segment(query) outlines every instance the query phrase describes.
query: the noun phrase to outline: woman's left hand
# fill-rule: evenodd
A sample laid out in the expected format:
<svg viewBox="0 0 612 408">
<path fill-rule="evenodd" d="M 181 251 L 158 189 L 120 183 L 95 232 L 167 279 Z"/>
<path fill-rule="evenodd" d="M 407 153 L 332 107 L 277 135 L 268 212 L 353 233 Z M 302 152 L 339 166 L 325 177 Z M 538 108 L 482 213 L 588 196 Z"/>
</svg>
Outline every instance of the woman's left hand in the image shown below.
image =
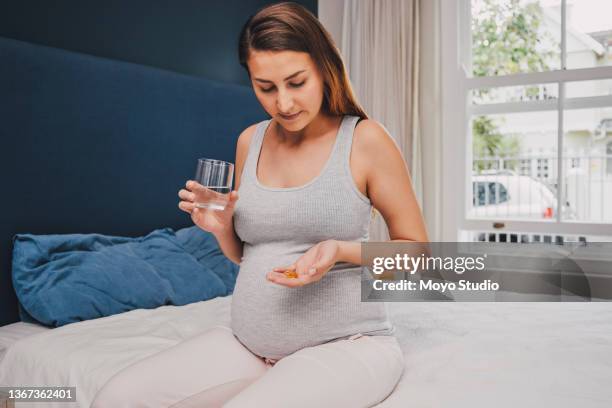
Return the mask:
<svg viewBox="0 0 612 408">
<path fill-rule="evenodd" d="M 327 240 L 317 244 L 311 248 L 295 262 L 291 266 L 273 268 L 275 269 L 267 274 L 267 279 L 272 282 L 289 287 L 298 287 L 318 281 L 333 267 L 338 260 L 340 249 L 340 242 L 335 240 Z M 298 277 L 288 277 L 285 272 L 294 271 Z"/>
</svg>

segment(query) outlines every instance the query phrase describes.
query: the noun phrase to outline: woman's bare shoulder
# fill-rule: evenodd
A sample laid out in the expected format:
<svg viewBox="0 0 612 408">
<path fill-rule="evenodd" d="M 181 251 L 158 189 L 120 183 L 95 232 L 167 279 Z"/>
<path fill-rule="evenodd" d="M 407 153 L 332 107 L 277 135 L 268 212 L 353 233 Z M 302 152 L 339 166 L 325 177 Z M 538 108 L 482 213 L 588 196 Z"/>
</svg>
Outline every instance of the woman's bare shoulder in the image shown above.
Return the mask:
<svg viewBox="0 0 612 408">
<path fill-rule="evenodd" d="M 246 147 L 247 149 L 254 134 L 258 124 L 256 123 L 255 123 L 243 130 L 239 136 L 237 143 L 237 148 L 239 149 L 242 147 Z"/>
<path fill-rule="evenodd" d="M 236 150 L 236 161 L 238 162 L 246 157 L 253 135 L 254 135 L 258 125 L 257 123 L 251 125 L 242 131 L 237 141 Z"/>
<path fill-rule="evenodd" d="M 399 149 L 396 143 L 382 124 L 372 119 L 363 119 L 358 122 L 355 129 L 353 139 L 353 149 L 357 154 L 361 154 L 365 157 L 376 160 L 378 157 L 382 160 L 390 155 L 394 156 L 399 153 Z"/>
</svg>

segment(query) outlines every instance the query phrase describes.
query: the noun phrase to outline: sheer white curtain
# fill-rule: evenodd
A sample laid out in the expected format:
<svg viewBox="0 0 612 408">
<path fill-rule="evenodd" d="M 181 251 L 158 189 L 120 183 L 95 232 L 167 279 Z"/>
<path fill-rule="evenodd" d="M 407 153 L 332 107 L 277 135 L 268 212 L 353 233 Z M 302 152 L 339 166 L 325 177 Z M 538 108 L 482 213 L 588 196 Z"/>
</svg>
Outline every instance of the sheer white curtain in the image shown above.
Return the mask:
<svg viewBox="0 0 612 408">
<path fill-rule="evenodd" d="M 423 196 L 423 179 L 419 117 L 419 0 L 344 0 L 341 51 L 358 98 L 369 116 L 384 125 L 399 147 L 408 165 L 416 195 L 421 205 Z M 389 239 L 388 230 L 380 214 L 375 213 L 370 228 L 370 240 L 380 241 Z"/>
</svg>

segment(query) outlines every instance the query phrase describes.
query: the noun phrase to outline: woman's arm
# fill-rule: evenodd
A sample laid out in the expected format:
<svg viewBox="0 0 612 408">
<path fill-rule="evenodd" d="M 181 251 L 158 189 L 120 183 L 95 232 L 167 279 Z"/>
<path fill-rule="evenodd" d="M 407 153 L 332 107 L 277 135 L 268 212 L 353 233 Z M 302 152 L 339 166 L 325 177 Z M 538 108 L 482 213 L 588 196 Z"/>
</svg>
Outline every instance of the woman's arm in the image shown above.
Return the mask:
<svg viewBox="0 0 612 408">
<path fill-rule="evenodd" d="M 427 242 L 428 238 L 423 217 L 415 196 L 407 166 L 396 143 L 382 126 L 373 120 L 362 120 L 355 129 L 351 159 L 357 161 L 358 165 L 366 167 L 366 182 L 368 195 L 373 206 L 380 212 L 388 227 L 391 242 Z M 338 261 L 361 265 L 361 243 L 355 242 L 339 241 L 338 256 Z"/>
<path fill-rule="evenodd" d="M 237 235 L 232 222 L 227 228 L 214 234 L 219 246 L 226 257 L 236 264 L 240 264 L 243 256 L 243 243 Z M 252 136 L 256 128 L 256 125 L 252 125 L 241 133 L 237 142 L 236 150 L 235 171 L 235 185 L 234 190 L 238 190 L 240 185 L 241 177 L 248 150 Z"/>
<path fill-rule="evenodd" d="M 242 259 L 243 249 L 243 244 L 235 233 L 234 228 L 230 228 L 230 229 L 220 233 L 215 233 L 214 235 L 222 251 L 226 257 L 236 264 L 240 264 Z"/>
</svg>

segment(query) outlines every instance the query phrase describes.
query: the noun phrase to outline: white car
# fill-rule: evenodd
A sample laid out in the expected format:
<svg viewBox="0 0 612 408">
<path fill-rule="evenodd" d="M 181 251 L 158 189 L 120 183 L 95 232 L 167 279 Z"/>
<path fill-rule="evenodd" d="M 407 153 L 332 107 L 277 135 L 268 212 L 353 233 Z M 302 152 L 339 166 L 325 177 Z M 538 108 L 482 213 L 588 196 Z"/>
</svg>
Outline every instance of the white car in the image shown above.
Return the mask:
<svg viewBox="0 0 612 408">
<path fill-rule="evenodd" d="M 556 217 L 557 210 L 556 195 L 551 189 L 541 182 L 528 176 L 518 175 L 513 172 L 506 171 L 487 174 L 472 175 L 472 207 L 468 212 L 468 218 L 489 218 L 502 219 L 507 218 L 530 219 L 551 219 Z M 563 205 L 564 217 L 571 218 L 569 209 Z"/>
</svg>

